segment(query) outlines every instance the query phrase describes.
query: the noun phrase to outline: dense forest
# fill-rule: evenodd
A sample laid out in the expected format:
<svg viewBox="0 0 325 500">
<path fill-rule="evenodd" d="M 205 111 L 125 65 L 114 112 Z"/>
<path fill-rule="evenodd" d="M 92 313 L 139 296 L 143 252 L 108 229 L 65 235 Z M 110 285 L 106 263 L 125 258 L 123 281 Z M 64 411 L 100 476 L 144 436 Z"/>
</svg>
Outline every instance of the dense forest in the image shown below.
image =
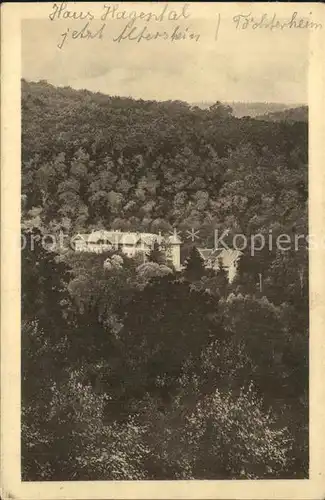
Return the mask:
<svg viewBox="0 0 325 500">
<path fill-rule="evenodd" d="M 22 472 L 24 480 L 308 478 L 308 252 L 301 240 L 298 248 L 279 249 L 274 243 L 252 255 L 250 244 L 244 249 L 235 280 L 229 284 L 223 267 L 217 272 L 205 268 L 196 246 L 213 248 L 215 230 L 226 231 L 229 246 L 238 233 L 249 238 L 258 233 L 273 242 L 280 235 L 308 235 L 308 123 L 305 119 L 235 118 L 231 106 L 217 102 L 205 110 L 181 101 L 156 102 L 113 96 L 65 87 L 57 88 L 44 81 L 36 83 L 22 81 L 22 232 L 27 243 L 22 252 Z M 101 228 L 166 233 L 176 228 L 183 238 L 181 271 L 169 267 L 158 247 L 150 251 L 147 263 L 122 256 L 107 269 L 103 262 L 113 254 L 76 254 L 71 247 L 49 249 L 43 243 L 46 235 L 73 234 Z M 199 232 L 195 242 L 183 236 L 193 229 Z"/>
</svg>

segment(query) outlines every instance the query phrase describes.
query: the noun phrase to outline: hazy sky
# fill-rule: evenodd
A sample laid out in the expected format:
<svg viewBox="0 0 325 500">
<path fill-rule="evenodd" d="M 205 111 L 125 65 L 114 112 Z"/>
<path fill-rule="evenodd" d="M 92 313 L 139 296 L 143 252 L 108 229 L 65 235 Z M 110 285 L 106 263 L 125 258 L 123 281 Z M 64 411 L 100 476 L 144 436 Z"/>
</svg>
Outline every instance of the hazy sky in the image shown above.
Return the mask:
<svg viewBox="0 0 325 500">
<path fill-rule="evenodd" d="M 307 101 L 307 91 L 308 33 L 303 30 L 288 30 L 273 32 L 261 29 L 237 31 L 231 18 L 222 17 L 216 42 L 215 40 L 216 16 L 200 15 L 196 4 L 191 4 L 188 11 L 190 18 L 178 22 L 148 23 L 147 28 L 150 32 L 165 31 L 171 34 L 177 23 L 182 31 L 187 27 L 200 36 L 199 41 L 183 40 L 172 42 L 168 40 L 134 41 L 124 40 L 120 43 L 115 43 L 111 40 L 120 34 L 127 22 L 122 20 L 107 20 L 102 39 L 83 40 L 70 38 L 71 30 L 80 30 L 87 22 L 60 20 L 27 20 L 22 23 L 22 77 L 35 81 L 44 79 L 53 84 L 87 89 L 113 95 L 129 96 L 147 99 L 182 99 L 190 102 L 203 101 L 267 101 L 289 103 L 303 103 Z M 93 20 L 90 26 L 94 34 L 102 25 L 101 20 Z M 66 32 L 68 27 L 70 31 L 61 50 L 57 46 L 63 39 L 62 34 Z M 144 25 L 144 21 L 134 23 L 140 31 Z M 148 11 L 148 5 L 142 4 L 142 9 Z"/>
</svg>

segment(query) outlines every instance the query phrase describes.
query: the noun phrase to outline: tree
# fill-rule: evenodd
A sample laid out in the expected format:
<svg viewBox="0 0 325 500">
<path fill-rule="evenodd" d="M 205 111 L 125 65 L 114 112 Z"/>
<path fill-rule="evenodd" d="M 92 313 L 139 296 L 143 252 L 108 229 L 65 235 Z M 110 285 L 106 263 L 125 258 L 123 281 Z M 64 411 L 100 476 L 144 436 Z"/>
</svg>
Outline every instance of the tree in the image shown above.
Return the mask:
<svg viewBox="0 0 325 500">
<path fill-rule="evenodd" d="M 152 248 L 148 254 L 147 253 L 147 258 L 149 262 L 153 262 L 159 264 L 165 264 L 166 260 L 164 253 L 161 249 L 160 245 L 159 245 L 158 241 L 154 241 Z"/>
<path fill-rule="evenodd" d="M 193 384 L 182 387 L 174 396 L 171 404 L 165 404 L 163 412 L 158 400 L 149 396 L 143 401 L 141 408 L 142 423 L 148 431 L 142 437 L 151 452 L 145 464 L 149 478 L 162 480 L 171 479 L 229 479 L 282 478 L 288 477 L 288 471 L 292 462 L 292 435 L 285 426 L 280 426 L 272 412 L 265 410 L 263 403 L 250 386 L 236 391 L 213 390 L 208 394 L 202 394 L 193 379 Z"/>
<path fill-rule="evenodd" d="M 308 473 L 308 259 L 307 250 L 283 252 L 268 248 L 270 232 L 274 240 L 280 234 L 308 234 L 308 122 L 280 121 L 235 118 L 229 107 L 218 102 L 205 110 L 176 101 L 162 102 L 130 99 L 68 88 L 57 88 L 47 83 L 22 81 L 22 220 L 24 231 L 39 232 L 39 244 L 22 252 L 22 396 L 24 477 L 30 478 L 162 479 L 266 477 L 301 477 Z M 70 251 L 58 255 L 43 246 L 44 235 L 104 229 L 170 233 L 175 227 L 182 232 L 184 256 L 192 243 L 186 237 L 192 228 L 200 232 L 197 246 L 211 248 L 216 229 L 228 229 L 227 244 L 235 249 L 237 234 L 248 239 L 234 283 L 226 284 L 226 269 L 215 272 L 206 268 L 195 246 L 182 272 L 174 272 L 162 263 L 156 246 L 148 263 L 126 257 L 117 265 L 110 253 L 99 255 L 78 255 Z M 286 426 L 293 430 L 295 459 L 289 465 Z M 253 253 L 250 236 L 263 234 L 267 245 Z M 55 438 L 58 426 L 62 431 L 61 448 Z M 255 391 L 240 390 L 253 381 Z M 270 424 L 269 407 L 276 422 Z"/>
<path fill-rule="evenodd" d="M 42 228 L 31 227 L 23 230 L 22 234 L 24 243 L 24 247 L 22 251 L 22 320 L 31 321 L 37 320 L 42 328 L 47 331 L 55 327 L 55 331 L 59 330 L 60 326 L 65 320 L 65 311 L 68 312 L 69 302 L 69 294 L 67 289 L 67 285 L 69 280 L 69 269 L 63 262 L 59 260 L 59 255 L 52 251 L 46 249 L 46 243 L 52 245 L 53 241 L 51 238 L 47 241 L 46 234 L 42 233 Z"/>
<path fill-rule="evenodd" d="M 233 230 L 236 224 L 247 235 L 261 230 L 266 231 L 282 219 L 284 224 L 297 218 L 305 202 L 308 188 L 307 167 L 308 162 L 307 123 L 269 122 L 248 118 L 244 120 L 233 117 L 229 106 L 217 102 L 208 109 L 200 109 L 178 104 L 174 101 L 161 103 L 108 96 L 65 88 L 60 90 L 49 84 L 22 82 L 22 177 L 23 193 L 28 195 L 28 210 L 36 206 L 42 206 L 46 222 L 58 217 L 70 217 L 73 228 L 101 223 L 111 226 L 116 217 L 138 220 L 135 225 L 147 231 L 159 219 L 159 227 L 169 228 L 184 222 L 184 229 L 198 228 L 211 233 L 215 222 Z M 56 123 L 55 134 L 52 123 Z"/>
<path fill-rule="evenodd" d="M 138 276 L 137 283 L 143 286 L 147 284 L 152 278 L 165 276 L 173 273 L 171 268 L 163 264 L 159 264 L 155 262 L 149 262 L 144 263 L 140 264 L 137 268 L 137 274 Z"/>
<path fill-rule="evenodd" d="M 223 119 L 228 118 L 232 116 L 233 110 L 231 106 L 222 104 L 219 100 L 217 102 L 210 106 L 209 109 L 210 113 L 213 113 L 213 116 Z"/>
<path fill-rule="evenodd" d="M 272 261 L 272 254 L 267 247 L 264 248 L 252 255 L 252 250 L 249 245 L 244 251 L 240 258 L 237 268 L 237 272 L 231 287 L 233 289 L 237 288 L 240 292 L 263 296 L 267 294 L 265 287 L 265 281 L 268 275 L 269 267 Z"/>
<path fill-rule="evenodd" d="M 223 297 L 227 297 L 229 279 L 228 278 L 228 273 L 225 267 L 224 266 L 223 261 L 220 257 L 218 260 L 218 268 L 216 278 L 216 286 L 218 287 L 220 295 Z"/>
<path fill-rule="evenodd" d="M 193 246 L 189 254 L 186 264 L 184 272 L 184 276 L 191 281 L 199 280 L 203 276 L 205 272 L 204 261 L 199 252 L 195 246 Z"/>
<path fill-rule="evenodd" d="M 58 255 L 45 248 L 45 240 L 42 228 L 28 227 L 23 229 L 23 235 L 24 247 L 22 251 L 22 326 L 21 333 L 22 409 L 23 431 L 22 438 L 23 458 L 26 459 L 25 453 L 28 447 L 33 445 L 42 449 L 41 429 L 38 424 L 42 415 L 46 414 L 52 395 L 51 391 L 55 382 L 61 381 L 68 364 L 69 354 L 69 334 L 71 330 L 71 322 L 72 308 L 67 287 L 69 276 L 69 268 L 63 263 L 58 260 Z M 44 461 L 42 468 L 41 475 L 46 474 L 47 467 Z"/>
<path fill-rule="evenodd" d="M 123 385 L 130 388 L 131 393 L 143 396 L 146 392 L 164 394 L 170 398 L 173 387 L 178 385 L 178 379 L 189 362 L 189 369 L 195 372 L 198 368 L 200 352 L 212 338 L 223 335 L 219 322 L 216 306 L 216 299 L 203 292 L 192 289 L 188 282 L 179 281 L 172 275 L 165 275 L 151 280 L 145 288 L 133 295 L 129 302 L 121 304 L 117 311 L 123 326 L 119 334 L 123 356 L 123 366 L 127 367 L 127 374 L 123 378 Z"/>
<path fill-rule="evenodd" d="M 292 439 L 287 429 L 279 427 L 271 412 L 265 412 L 262 400 L 255 395 L 251 387 L 247 390 L 242 389 L 237 397 L 230 393 L 223 393 L 218 390 L 198 401 L 194 410 L 190 412 L 183 428 L 192 441 L 189 446 L 196 444 L 195 450 L 192 476 L 198 479 L 208 479 L 243 478 L 248 479 L 274 477 L 285 477 L 286 471 L 291 459 Z"/>
<path fill-rule="evenodd" d="M 65 481 L 70 480 L 137 480 L 147 478 L 143 464 L 149 452 L 142 442 L 143 429 L 135 425 L 131 419 L 123 426 L 116 423 L 105 424 L 103 419 L 105 407 L 110 398 L 109 395 L 95 393 L 91 385 L 84 382 L 82 371 L 72 370 L 61 383 L 54 383 L 51 389 L 51 397 L 45 407 L 39 399 L 34 400 L 34 405 L 23 408 L 22 433 L 23 438 L 22 455 L 22 473 L 23 479 L 36 481 L 47 480 Z"/>
<path fill-rule="evenodd" d="M 266 292 L 271 299 L 275 304 L 279 304 L 286 302 L 297 306 L 297 313 L 304 303 L 308 306 L 308 281 L 307 277 L 308 269 L 308 255 L 306 249 L 297 250 L 293 248 L 286 251 L 277 250 L 275 257 L 271 264 L 267 275 L 266 286 Z"/>
<path fill-rule="evenodd" d="M 220 302 L 220 306 L 223 312 L 223 325 L 228 333 L 229 339 L 233 339 L 237 345 L 243 343 L 250 361 L 246 373 L 241 375 L 248 381 L 252 380 L 268 404 L 277 405 L 281 398 L 285 398 L 288 393 L 288 378 L 291 371 L 290 364 L 287 364 L 285 354 L 288 348 L 291 353 L 295 351 L 301 361 L 296 358 L 296 362 L 302 366 L 306 363 L 301 349 L 296 350 L 296 346 L 290 344 L 288 333 L 288 327 L 289 311 L 285 308 L 286 312 L 283 316 L 282 308 L 276 306 L 265 297 L 258 298 L 247 295 L 246 296 L 230 294 L 225 301 Z"/>
</svg>

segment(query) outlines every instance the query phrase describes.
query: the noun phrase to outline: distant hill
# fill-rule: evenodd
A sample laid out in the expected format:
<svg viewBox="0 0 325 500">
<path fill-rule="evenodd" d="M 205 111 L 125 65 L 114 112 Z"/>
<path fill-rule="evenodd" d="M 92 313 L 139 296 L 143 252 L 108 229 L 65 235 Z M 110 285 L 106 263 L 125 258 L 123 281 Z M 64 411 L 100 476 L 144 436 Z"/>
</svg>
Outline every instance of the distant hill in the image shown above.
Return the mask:
<svg viewBox="0 0 325 500">
<path fill-rule="evenodd" d="M 249 102 L 227 102 L 226 104 L 232 107 L 233 111 L 233 115 L 238 118 L 241 118 L 245 116 L 256 117 L 270 115 L 268 119 L 275 121 L 280 121 L 276 114 L 273 120 L 271 115 L 278 113 L 281 113 L 287 110 L 300 109 L 307 109 L 307 107 L 299 104 L 295 105 L 290 104 L 292 105 L 281 103 Z M 200 102 L 192 103 L 193 106 L 197 106 L 202 109 L 207 109 L 214 103 L 206 101 L 207 102 Z M 300 121 L 307 121 L 307 115 L 304 120 Z"/>
<path fill-rule="evenodd" d="M 256 119 L 267 121 L 274 121 L 299 122 L 297 121 L 304 122 L 308 121 L 308 106 L 299 106 L 301 107 L 286 109 L 286 110 L 268 113 L 264 115 L 257 116 Z"/>
<path fill-rule="evenodd" d="M 216 227 L 251 232 L 264 231 L 267 223 L 277 228 L 278 221 L 293 226 L 298 203 L 302 212 L 307 195 L 308 129 L 306 122 L 290 122 L 251 118 L 237 118 L 228 113 L 228 106 L 216 103 L 208 110 L 199 109 L 180 101 L 159 102 L 125 98 L 69 88 L 56 87 L 45 82 L 22 82 L 22 194 L 24 198 L 24 210 L 36 218 L 40 209 L 43 222 L 55 230 L 63 225 L 68 231 L 81 232 L 104 228 L 156 233 L 166 233 L 180 227 L 187 245 L 194 243 L 185 236 L 193 228 L 200 228 L 200 245 L 209 247 L 214 244 L 214 231 Z"/>
</svg>

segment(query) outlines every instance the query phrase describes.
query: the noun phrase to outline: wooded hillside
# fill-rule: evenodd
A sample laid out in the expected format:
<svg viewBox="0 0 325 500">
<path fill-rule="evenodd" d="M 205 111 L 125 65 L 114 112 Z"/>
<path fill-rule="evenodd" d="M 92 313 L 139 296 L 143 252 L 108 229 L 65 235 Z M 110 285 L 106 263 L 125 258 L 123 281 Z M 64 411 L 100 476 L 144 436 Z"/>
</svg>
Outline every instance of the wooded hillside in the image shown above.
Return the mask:
<svg viewBox="0 0 325 500">
<path fill-rule="evenodd" d="M 307 234 L 308 224 L 308 123 L 234 118 L 231 108 L 218 102 L 204 110 L 179 101 L 161 102 L 138 100 L 55 87 L 45 82 L 31 83 L 22 80 L 22 233 L 26 244 L 22 251 L 22 480 L 131 480 L 308 478 L 308 376 L 309 302 Z M 184 268 L 180 272 L 169 266 L 158 247 L 149 252 L 148 263 L 121 255 L 84 253 L 51 251 L 43 245 L 47 235 L 84 233 L 96 228 L 165 232 L 175 228 L 181 232 Z M 237 234 L 248 239 L 233 283 L 228 282 L 225 268 L 207 270 L 196 246 L 214 246 L 214 231 L 228 229 L 227 241 L 230 246 Z M 260 233 L 267 245 L 254 253 L 250 237 Z M 275 245 L 275 239 L 284 234 L 291 240 L 286 250 Z M 199 232 L 194 243 L 186 235 L 192 228 Z M 304 237 L 296 249 L 294 236 Z"/>
<path fill-rule="evenodd" d="M 182 101 L 156 102 L 114 97 L 66 88 L 56 88 L 46 83 L 29 83 L 22 81 L 22 111 L 23 171 L 22 192 L 27 196 L 26 211 L 40 206 L 44 222 L 68 225 L 72 231 L 98 227 L 142 230 L 147 231 L 168 230 L 173 226 L 183 229 L 200 228 L 202 243 L 206 243 L 215 227 L 239 228 L 245 233 L 268 229 L 279 224 L 293 226 L 304 211 L 307 195 L 307 123 L 265 122 L 249 118 L 237 119 L 231 116 L 231 108 L 218 103 L 207 110 L 191 107 Z"/>
</svg>

